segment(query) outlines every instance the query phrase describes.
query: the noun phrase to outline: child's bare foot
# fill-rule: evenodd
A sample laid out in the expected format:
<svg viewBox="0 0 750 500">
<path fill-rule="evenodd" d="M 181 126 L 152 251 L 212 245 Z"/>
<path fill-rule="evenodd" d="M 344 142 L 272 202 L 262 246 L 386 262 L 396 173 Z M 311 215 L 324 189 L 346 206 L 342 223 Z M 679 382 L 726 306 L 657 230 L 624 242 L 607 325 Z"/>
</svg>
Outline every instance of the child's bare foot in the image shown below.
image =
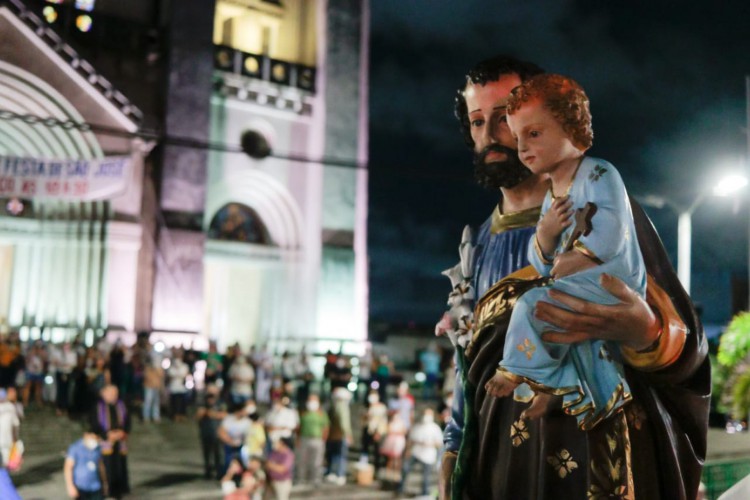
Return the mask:
<svg viewBox="0 0 750 500">
<path fill-rule="evenodd" d="M 552 396 L 548 394 L 537 392 L 534 396 L 528 408 L 522 412 L 521 417 L 522 419 L 528 418 L 532 420 L 536 420 L 545 415 L 552 401 Z"/>
<path fill-rule="evenodd" d="M 500 372 L 496 372 L 494 376 L 485 384 L 485 390 L 494 397 L 505 397 L 511 394 L 519 384 L 513 382 L 507 378 Z"/>
</svg>

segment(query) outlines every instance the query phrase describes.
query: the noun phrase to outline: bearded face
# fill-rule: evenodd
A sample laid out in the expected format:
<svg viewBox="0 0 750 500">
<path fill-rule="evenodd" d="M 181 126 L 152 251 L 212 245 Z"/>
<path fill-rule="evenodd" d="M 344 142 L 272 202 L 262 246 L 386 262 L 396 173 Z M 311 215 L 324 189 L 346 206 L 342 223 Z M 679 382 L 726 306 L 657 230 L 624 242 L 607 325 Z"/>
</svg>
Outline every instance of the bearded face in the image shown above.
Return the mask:
<svg viewBox="0 0 750 500">
<path fill-rule="evenodd" d="M 511 189 L 530 177 L 532 173 L 528 168 L 523 165 L 519 158 L 516 150 L 500 144 L 491 144 L 478 153 L 474 153 L 474 172 L 475 178 L 479 185 L 489 190 L 496 191 L 502 188 Z M 490 153 L 502 153 L 506 159 L 486 161 L 487 157 Z M 493 155 L 494 158 L 499 155 Z"/>
<path fill-rule="evenodd" d="M 521 78 L 515 74 L 503 74 L 498 79 L 481 83 L 468 82 L 462 94 L 466 110 L 466 123 L 470 137 L 470 143 L 474 151 L 475 177 L 480 185 L 494 191 L 513 188 L 533 174 L 520 162 L 516 149 L 516 140 L 512 135 L 507 123 L 506 111 L 508 98 L 514 88 L 521 84 Z"/>
</svg>

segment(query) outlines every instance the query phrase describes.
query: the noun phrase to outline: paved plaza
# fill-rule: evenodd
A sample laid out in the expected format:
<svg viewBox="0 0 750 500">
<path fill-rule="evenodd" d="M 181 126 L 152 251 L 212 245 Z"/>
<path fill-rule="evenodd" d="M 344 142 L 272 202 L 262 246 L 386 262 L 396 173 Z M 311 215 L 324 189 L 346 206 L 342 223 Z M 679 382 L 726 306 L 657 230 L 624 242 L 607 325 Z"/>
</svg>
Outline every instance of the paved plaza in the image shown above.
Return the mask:
<svg viewBox="0 0 750 500">
<path fill-rule="evenodd" d="M 196 425 L 192 422 L 176 424 L 166 420 L 158 424 L 144 424 L 136 420 L 133 424 L 129 462 L 132 492 L 130 499 L 221 499 L 218 482 L 202 479 L 203 470 Z M 23 470 L 12 477 L 23 500 L 46 499 L 65 499 L 65 494 L 62 467 L 65 450 L 68 444 L 80 436 L 80 425 L 66 418 L 56 417 L 49 409 L 41 412 L 31 410 L 23 422 L 22 435 L 28 449 Z M 394 498 L 393 492 L 380 489 L 379 485 L 361 486 L 354 484 L 354 465 L 356 453 L 350 454 L 350 481 L 344 486 L 324 484 L 317 487 L 295 484 L 292 498 L 331 499 L 336 498 L 357 500 Z M 750 459 L 750 433 L 729 434 L 719 429 L 710 429 L 709 434 L 708 463 L 727 460 Z M 419 490 L 420 472 L 415 470 L 410 477 L 409 489 L 413 494 Z"/>
<path fill-rule="evenodd" d="M 218 481 L 203 479 L 203 468 L 197 426 L 194 422 L 175 423 L 165 420 L 158 424 L 144 424 L 134 419 L 131 435 L 128 460 L 132 492 L 128 499 L 221 499 L 221 493 Z M 26 456 L 22 471 L 12 477 L 23 500 L 54 499 L 66 499 L 62 468 L 66 447 L 80 436 L 81 425 L 63 417 L 57 417 L 50 411 L 30 411 L 22 425 L 22 437 L 26 445 Z M 393 492 L 381 490 L 378 485 L 362 486 L 354 484 L 354 452 L 350 456 L 350 472 L 348 484 L 343 486 L 324 484 L 314 487 L 310 485 L 294 485 L 292 498 L 321 499 L 331 499 L 336 498 L 358 500 L 393 498 Z M 422 472 L 418 471 L 411 473 L 409 485 L 414 494 L 418 491 Z"/>
</svg>

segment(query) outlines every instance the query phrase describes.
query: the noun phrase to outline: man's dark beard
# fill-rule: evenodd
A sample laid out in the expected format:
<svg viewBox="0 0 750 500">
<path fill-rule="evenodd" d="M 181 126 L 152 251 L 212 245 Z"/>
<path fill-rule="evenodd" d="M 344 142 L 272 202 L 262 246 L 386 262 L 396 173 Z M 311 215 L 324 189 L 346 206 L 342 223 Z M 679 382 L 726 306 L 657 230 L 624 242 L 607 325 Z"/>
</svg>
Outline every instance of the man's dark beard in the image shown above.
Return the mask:
<svg viewBox="0 0 750 500">
<path fill-rule="evenodd" d="M 480 152 L 474 154 L 474 172 L 475 178 L 479 185 L 486 189 L 495 190 L 502 188 L 513 188 L 532 175 L 532 173 L 527 167 L 523 165 L 519 158 L 516 150 L 499 144 L 492 144 Z M 485 159 L 490 152 L 504 153 L 507 160 L 485 163 Z"/>
</svg>

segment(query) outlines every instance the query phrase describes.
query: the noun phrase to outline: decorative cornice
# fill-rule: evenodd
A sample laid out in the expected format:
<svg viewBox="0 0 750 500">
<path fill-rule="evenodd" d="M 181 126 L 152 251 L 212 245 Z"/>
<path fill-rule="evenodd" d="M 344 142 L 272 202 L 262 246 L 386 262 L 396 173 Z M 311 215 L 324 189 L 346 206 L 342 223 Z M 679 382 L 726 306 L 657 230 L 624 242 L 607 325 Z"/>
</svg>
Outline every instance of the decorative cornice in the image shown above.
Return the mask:
<svg viewBox="0 0 750 500">
<path fill-rule="evenodd" d="M 121 113 L 138 125 L 143 121 L 143 113 L 107 80 L 104 76 L 97 72 L 93 65 L 81 57 L 73 47 L 63 41 L 61 37 L 41 19 L 26 7 L 22 0 L 0 0 L 0 6 L 6 6 L 48 46 L 66 63 L 79 74 L 106 99 L 119 109 Z"/>
<path fill-rule="evenodd" d="M 308 93 L 288 87 L 282 89 L 281 86 L 249 77 L 214 70 L 214 92 L 222 96 L 236 99 L 289 112 L 307 116 L 311 115 L 313 110 L 314 97 Z"/>
</svg>

